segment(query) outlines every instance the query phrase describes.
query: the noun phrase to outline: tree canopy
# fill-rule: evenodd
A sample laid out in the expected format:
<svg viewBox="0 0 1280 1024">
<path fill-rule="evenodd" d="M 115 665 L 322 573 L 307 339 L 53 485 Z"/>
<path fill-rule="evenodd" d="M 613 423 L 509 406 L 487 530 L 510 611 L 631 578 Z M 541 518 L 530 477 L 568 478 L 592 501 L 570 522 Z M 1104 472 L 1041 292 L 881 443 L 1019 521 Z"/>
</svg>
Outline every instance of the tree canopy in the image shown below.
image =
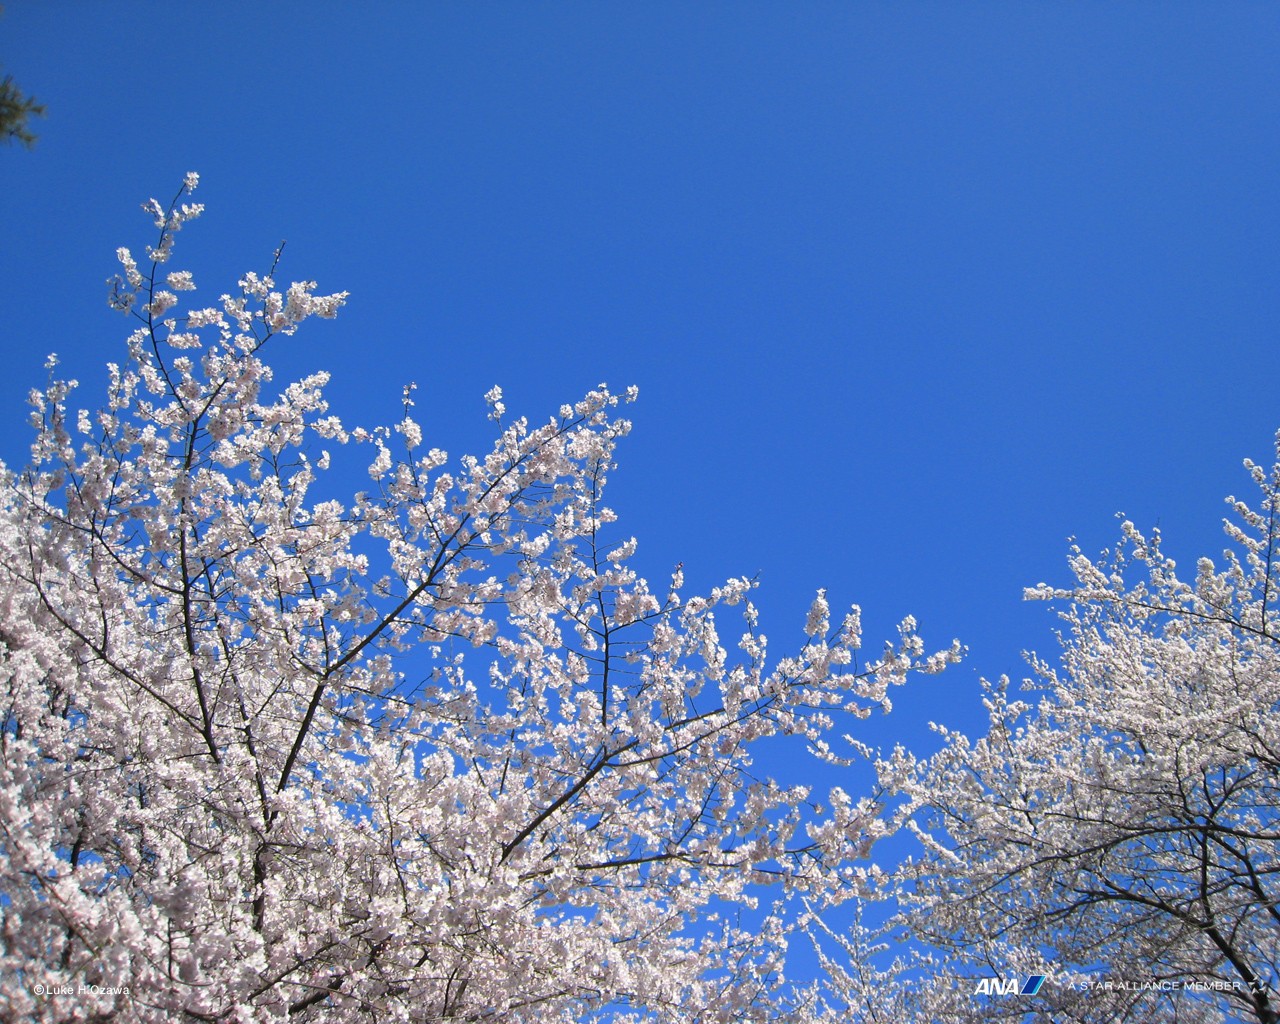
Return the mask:
<svg viewBox="0 0 1280 1024">
<path fill-rule="evenodd" d="M 944 983 L 919 985 L 898 997 L 935 1020 L 1022 1019 L 1030 1011 L 1060 1022 L 1276 1020 L 1280 1018 L 1280 624 L 1276 598 L 1280 590 L 1280 434 L 1272 467 L 1244 463 L 1259 496 L 1252 503 L 1230 497 L 1223 562 L 1200 558 L 1190 579 L 1183 578 L 1155 531 L 1148 536 L 1126 521 L 1117 548 L 1097 559 L 1072 550 L 1073 587 L 1031 587 L 1028 598 L 1064 603 L 1061 663 L 1032 659 L 1036 678 L 1018 692 L 1005 677 L 987 687 L 988 729 L 976 739 L 942 727 L 943 751 L 926 759 L 901 750 L 880 765 L 883 784 L 907 798 L 906 816 L 924 848 L 887 879 L 885 892 L 902 911 L 894 922 L 922 948 L 938 951 L 927 969 Z M 982 989 L 982 980 L 1041 978 L 1034 1000 Z M 858 976 L 836 969 L 846 996 L 860 999 Z M 845 938 L 846 954 L 860 955 Z"/>
<path fill-rule="evenodd" d="M 32 117 L 44 117 L 46 112 L 44 106 L 31 97 L 25 96 L 9 74 L 0 79 L 0 132 L 8 144 L 17 141 L 29 148 L 36 142 L 36 135 L 29 129 L 29 122 Z"/>
<path fill-rule="evenodd" d="M 56 376 L 33 396 L 33 466 L 5 474 L 0 516 L 0 808 L 0 975 L 25 982 L 0 988 L 0 1006 L 10 1019 L 429 1021 L 668 1021 L 769 1019 L 798 1006 L 781 973 L 801 900 L 835 903 L 853 892 L 851 865 L 881 833 L 877 801 L 833 790 L 820 814 L 803 787 L 784 787 L 757 773 L 752 752 L 770 736 L 829 751 L 824 737 L 881 704 L 910 670 L 937 671 L 960 656 L 958 645 L 928 656 L 910 618 L 880 658 L 862 659 L 859 610 L 835 617 L 819 592 L 794 652 L 778 658 L 758 628 L 749 579 L 732 579 L 704 596 L 684 596 L 681 571 L 654 589 L 630 567 L 637 541 L 618 534 L 603 494 L 634 393 L 597 388 L 540 423 L 508 418 L 497 387 L 487 395 L 496 438 L 489 453 L 455 460 L 426 442 L 407 385 L 399 421 L 374 430 L 347 426 L 327 410 L 322 371 L 273 390 L 263 351 L 317 318 L 334 318 L 346 296 L 249 272 L 213 304 L 180 309 L 179 296 L 197 288 L 191 272 L 169 269 L 177 233 L 201 213 L 192 173 L 171 204 L 146 203 L 158 235 L 141 263 L 122 247 L 109 301 L 136 323 L 98 410 L 72 411 L 73 382 Z M 367 449 L 367 488 L 341 499 L 325 493 L 330 467 L 354 446 Z"/>
<path fill-rule="evenodd" d="M 1245 462 L 1258 498 L 1230 501 L 1224 560 L 1201 559 L 1186 579 L 1154 533 L 1125 522 L 1116 549 L 1094 558 L 1072 550 L 1073 585 L 1027 590 L 1062 611 L 1061 658 L 1031 658 L 1032 679 L 985 683 L 986 724 L 976 738 L 939 724 L 940 751 L 873 754 L 856 727 L 910 672 L 938 672 L 961 657 L 959 643 L 929 654 L 910 616 L 878 657 L 865 657 L 860 609 L 836 616 L 819 590 L 790 652 L 775 655 L 744 577 L 690 596 L 679 564 L 661 586 L 650 586 L 604 495 L 637 393 L 600 386 L 540 422 L 508 417 L 499 386 L 485 394 L 494 438 L 485 454 L 454 459 L 429 443 L 407 383 L 393 424 L 357 428 L 330 413 L 323 370 L 277 386 L 265 353 L 341 310 L 347 294 L 276 281 L 279 259 L 206 304 L 186 303 L 195 275 L 170 267 L 180 231 L 202 214 L 194 172 L 169 204 L 145 203 L 156 232 L 142 259 L 120 247 L 108 302 L 133 325 L 98 409 L 74 408 L 75 387 L 50 356 L 46 386 L 32 392 L 32 464 L 0 474 L 0 979 L 0 1017 L 17 1020 L 668 1022 L 983 1021 L 1273 1023 L 1280 1019 L 1280 615 L 1280 434 L 1272 467 Z M 837 769 L 871 753 L 878 779 L 866 794 L 774 782 L 760 766 L 766 743 Z M 798 940 L 817 945 L 821 977 L 788 976 L 788 952 Z M 893 834 L 917 844 L 899 863 L 869 863 L 874 845 Z"/>
</svg>

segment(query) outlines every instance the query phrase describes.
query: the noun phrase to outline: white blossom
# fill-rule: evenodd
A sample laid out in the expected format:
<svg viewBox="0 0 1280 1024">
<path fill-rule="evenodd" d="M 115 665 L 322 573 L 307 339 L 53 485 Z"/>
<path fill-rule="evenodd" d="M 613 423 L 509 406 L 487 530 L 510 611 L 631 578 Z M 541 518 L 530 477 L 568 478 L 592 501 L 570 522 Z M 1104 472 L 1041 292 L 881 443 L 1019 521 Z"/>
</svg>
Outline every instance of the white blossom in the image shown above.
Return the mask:
<svg viewBox="0 0 1280 1024">
<path fill-rule="evenodd" d="M 1027 597 L 1061 602 L 1064 625 L 1060 663 L 1030 656 L 1034 678 L 1017 688 L 1005 677 L 986 685 L 987 728 L 975 739 L 937 725 L 945 747 L 930 759 L 899 750 L 879 762 L 881 786 L 905 799 L 898 818 L 914 832 L 922 852 L 885 876 L 880 894 L 898 906 L 897 928 L 935 956 L 929 969 L 953 987 L 910 990 L 899 983 L 914 967 L 875 982 L 907 1018 L 942 1021 L 1023 1020 L 1028 1012 L 1057 1021 L 1272 1022 L 1280 1018 L 1280 947 L 1276 942 L 1280 867 L 1280 622 L 1274 600 L 1279 584 L 1280 439 L 1277 434 L 1275 465 L 1268 471 L 1246 463 L 1261 498 L 1253 505 L 1231 498 L 1224 565 L 1199 559 L 1193 581 L 1181 579 L 1157 532 L 1147 536 L 1126 520 L 1116 550 L 1095 560 L 1073 547 L 1069 561 L 1076 583 L 1064 589 L 1041 583 Z M 1048 976 L 1035 1000 L 990 999 L 977 988 L 981 978 Z M 828 974 L 846 1007 L 872 998 L 858 977 L 868 964 L 833 962 Z M 1090 987 L 1102 968 L 1145 989 Z M 869 955 L 836 937 L 849 958 Z"/>
<path fill-rule="evenodd" d="M 174 293 L 162 290 L 154 293 L 151 301 L 146 307 L 148 312 L 154 317 L 160 317 L 177 303 L 177 297 Z"/>
<path fill-rule="evenodd" d="M 801 895 L 834 904 L 850 893 L 850 865 L 881 832 L 875 800 L 833 796 L 831 813 L 811 811 L 806 789 L 769 782 L 752 761 L 760 741 L 811 743 L 887 701 L 885 688 L 922 660 L 913 630 L 879 663 L 848 671 L 856 636 L 846 631 L 771 659 L 742 578 L 682 602 L 680 570 L 660 595 L 631 566 L 636 540 L 616 536 L 601 491 L 628 423 L 615 415 L 621 399 L 602 385 L 537 427 L 521 419 L 501 427 L 489 453 L 452 462 L 404 411 L 398 426 L 348 429 L 326 407 L 323 372 L 277 387 L 261 352 L 311 316 L 333 317 L 347 293 L 316 296 L 310 280 L 278 292 L 271 278 L 249 273 L 214 306 L 173 313 L 159 348 L 150 322 L 128 337 L 128 359 L 111 366 L 104 408 L 67 420 L 71 381 L 56 379 L 33 395 L 34 468 L 0 475 L 0 975 L 1 1018 L 16 1020 L 400 1022 L 433 1020 L 666 1022 L 788 1019 L 803 995 L 781 981 Z M 328 491 L 329 443 L 373 443 L 370 490 L 340 499 Z M 121 249 L 125 277 L 157 318 L 195 283 L 181 270 L 158 292 Z M 151 258 L 172 259 L 174 235 L 196 208 L 147 204 L 162 233 Z M 746 638 L 737 648 L 720 643 L 716 619 L 746 605 Z M 28 980 L 85 985 L 73 1001 L 41 1000 Z M 504 412 L 497 387 L 485 396 L 495 420 Z"/>
<path fill-rule="evenodd" d="M 484 398 L 490 409 L 489 418 L 495 422 L 500 421 L 505 411 L 505 406 L 501 400 L 503 396 L 503 392 L 500 386 L 495 385 L 485 394 Z"/>
</svg>

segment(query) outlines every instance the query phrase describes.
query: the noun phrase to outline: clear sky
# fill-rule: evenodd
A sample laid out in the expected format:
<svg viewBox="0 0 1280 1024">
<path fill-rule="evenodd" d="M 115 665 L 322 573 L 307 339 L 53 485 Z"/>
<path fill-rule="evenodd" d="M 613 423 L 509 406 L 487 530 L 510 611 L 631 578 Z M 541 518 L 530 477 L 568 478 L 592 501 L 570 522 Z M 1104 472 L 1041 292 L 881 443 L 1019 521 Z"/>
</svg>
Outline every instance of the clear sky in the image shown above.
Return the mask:
<svg viewBox="0 0 1280 1024">
<path fill-rule="evenodd" d="M 485 442 L 483 392 L 501 383 L 510 410 L 539 420 L 599 381 L 641 389 L 610 496 L 653 579 L 683 559 L 692 587 L 707 588 L 728 575 L 759 574 L 764 625 L 780 651 L 798 636 L 814 589 L 865 607 L 872 639 L 909 611 L 940 647 L 956 635 L 972 649 L 966 666 L 901 691 L 894 715 L 868 723 L 867 741 L 928 746 L 927 718 L 971 728 L 979 719 L 977 675 L 1021 674 L 1021 649 L 1054 650 L 1052 613 L 1020 600 L 1023 585 L 1066 580 L 1068 536 L 1094 552 L 1117 536 L 1116 512 L 1161 528 L 1182 560 L 1221 550 L 1222 496 L 1248 487 L 1240 459 L 1267 460 L 1280 416 L 1280 259 L 1280 6 L 1273 3 L 271 3 L 8 2 L 0 26 L 0 65 L 49 109 L 35 150 L 0 149 L 0 459 L 26 461 L 25 395 L 53 350 L 95 403 L 103 362 L 121 357 L 128 325 L 104 303 L 117 245 L 141 249 L 152 233 L 137 204 L 152 194 L 168 200 L 188 169 L 200 171 L 207 215 L 180 236 L 176 260 L 214 297 L 288 240 L 280 276 L 352 293 L 337 323 L 310 324 L 273 353 L 282 378 L 329 368 L 335 412 L 364 425 L 396 419 L 402 383 L 416 381 L 428 442 L 458 455 Z"/>
</svg>

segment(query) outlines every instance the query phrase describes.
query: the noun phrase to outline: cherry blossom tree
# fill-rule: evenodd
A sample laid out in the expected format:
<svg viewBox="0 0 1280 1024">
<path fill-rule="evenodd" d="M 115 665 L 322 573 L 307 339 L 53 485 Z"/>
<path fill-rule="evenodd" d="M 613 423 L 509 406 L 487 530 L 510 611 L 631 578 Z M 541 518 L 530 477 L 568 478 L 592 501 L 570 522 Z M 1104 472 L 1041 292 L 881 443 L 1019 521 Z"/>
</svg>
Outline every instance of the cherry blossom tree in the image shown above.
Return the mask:
<svg viewBox="0 0 1280 1024">
<path fill-rule="evenodd" d="M 1064 603 L 1061 664 L 1031 659 L 1037 679 L 1020 696 L 1005 678 L 987 687 L 987 732 L 976 739 L 941 728 L 946 745 L 937 756 L 923 760 L 900 750 L 880 764 L 881 783 L 901 794 L 923 849 L 882 886 L 902 910 L 889 929 L 939 952 L 919 982 L 921 964 L 903 960 L 879 985 L 936 1020 L 1025 1019 L 1064 1021 L 1280 1021 L 1280 614 L 1280 435 L 1271 469 L 1245 462 L 1261 497 L 1252 504 L 1231 498 L 1224 563 L 1201 559 L 1191 580 L 1183 580 L 1156 533 L 1147 537 L 1126 521 L 1117 549 L 1094 560 L 1072 549 L 1073 588 L 1036 586 L 1027 597 Z M 834 990 L 851 1005 L 869 992 L 856 967 L 868 946 L 842 934 L 832 973 Z M 1029 979 L 1048 976 L 1035 997 L 984 990 L 981 979 Z"/>
<path fill-rule="evenodd" d="M 771 656 L 744 579 L 684 598 L 680 571 L 655 590 L 630 566 L 637 542 L 618 534 L 602 495 L 635 389 L 618 396 L 602 386 L 540 424 L 507 419 L 498 388 L 487 396 L 496 437 L 489 453 L 456 461 L 425 443 L 408 387 L 398 423 L 374 429 L 349 428 L 327 410 L 320 372 L 273 391 L 263 348 L 311 318 L 333 318 L 346 296 L 250 273 L 213 304 L 178 308 L 194 276 L 168 269 L 178 231 L 199 214 L 193 173 L 172 204 L 147 203 L 158 233 L 143 262 L 121 248 L 110 303 L 135 323 L 100 410 L 75 412 L 51 357 L 49 384 L 34 394 L 32 468 L 2 473 L 0 536 L 0 1013 L 6 1021 L 743 1021 L 788 1013 L 783 962 L 800 899 L 831 900 L 850 888 L 854 862 L 883 831 L 876 800 L 832 792 L 820 817 L 798 789 L 762 778 L 752 762 L 760 740 L 786 738 L 823 756 L 828 732 L 870 712 L 910 670 L 936 671 L 958 656 L 958 647 L 927 656 L 910 619 L 880 657 L 862 661 L 859 610 L 834 619 L 819 592 L 795 654 Z M 339 501 L 329 463 L 363 445 L 369 488 Z M 731 644 L 718 631 L 730 612 L 743 620 Z"/>
</svg>

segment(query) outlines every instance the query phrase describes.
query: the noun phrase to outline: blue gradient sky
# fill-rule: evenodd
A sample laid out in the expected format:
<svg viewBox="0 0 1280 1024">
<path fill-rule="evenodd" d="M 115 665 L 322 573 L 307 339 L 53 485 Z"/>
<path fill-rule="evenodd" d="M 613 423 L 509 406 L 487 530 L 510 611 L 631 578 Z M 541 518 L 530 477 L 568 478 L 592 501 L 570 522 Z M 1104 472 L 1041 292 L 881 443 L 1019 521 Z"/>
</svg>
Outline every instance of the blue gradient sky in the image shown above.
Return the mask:
<svg viewBox="0 0 1280 1024">
<path fill-rule="evenodd" d="M 510 411 L 540 419 L 599 381 L 641 389 L 610 497 L 655 579 L 683 559 L 692 587 L 707 588 L 728 575 L 759 574 L 764 625 L 780 651 L 798 636 L 814 589 L 827 586 L 833 605 L 863 604 L 872 641 L 910 611 L 940 647 L 957 635 L 972 649 L 966 666 L 901 691 L 894 715 L 867 723 L 864 740 L 930 747 L 927 719 L 975 726 L 979 674 L 1022 673 L 1021 649 L 1053 650 L 1051 611 L 1019 599 L 1024 584 L 1065 580 L 1068 536 L 1094 551 L 1116 537 L 1115 512 L 1161 527 L 1182 560 L 1221 550 L 1222 495 L 1248 489 L 1240 458 L 1266 460 L 1279 422 L 1280 5 L 1257 3 L 422 4 L 100 3 L 9 1 L 0 24 L 0 63 L 49 108 L 35 150 L 0 149 L 0 346 L 0 459 L 25 462 L 25 395 L 52 350 L 95 402 L 104 361 L 121 357 L 128 326 L 104 304 L 115 247 L 151 240 L 139 201 L 172 196 L 187 169 L 199 170 L 207 215 L 180 236 L 176 259 L 214 297 L 288 240 L 280 276 L 353 293 L 338 322 L 311 325 L 274 352 L 281 379 L 330 368 L 335 412 L 365 425 L 397 418 L 401 384 L 415 380 L 428 442 L 460 455 L 485 443 L 483 392 L 501 383 Z"/>
</svg>

